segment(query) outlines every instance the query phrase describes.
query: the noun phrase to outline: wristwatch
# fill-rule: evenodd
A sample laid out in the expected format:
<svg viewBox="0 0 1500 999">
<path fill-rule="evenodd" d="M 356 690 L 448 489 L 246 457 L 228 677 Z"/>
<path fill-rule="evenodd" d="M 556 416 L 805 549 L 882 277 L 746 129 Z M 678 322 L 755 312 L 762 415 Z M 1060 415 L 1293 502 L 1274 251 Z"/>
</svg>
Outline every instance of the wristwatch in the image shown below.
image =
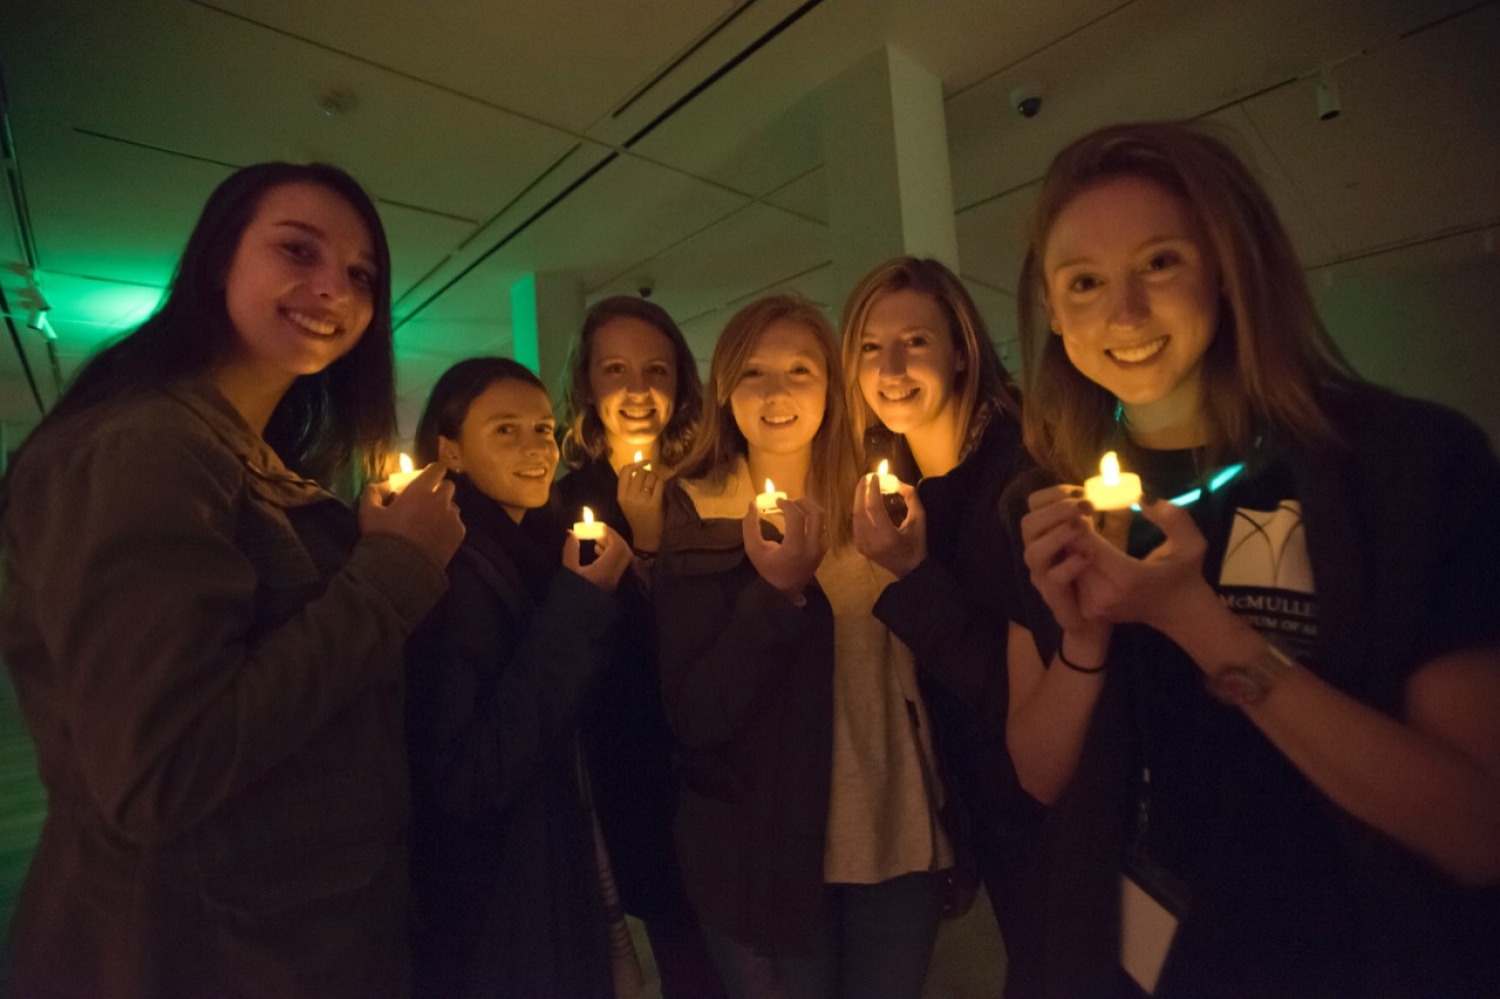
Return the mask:
<svg viewBox="0 0 1500 999">
<path fill-rule="evenodd" d="M 1257 705 L 1263 702 L 1274 686 L 1291 674 L 1297 664 L 1273 643 L 1267 640 L 1261 651 L 1247 663 L 1226 665 L 1210 678 L 1207 685 L 1211 694 L 1223 703 L 1244 707 Z"/>
</svg>

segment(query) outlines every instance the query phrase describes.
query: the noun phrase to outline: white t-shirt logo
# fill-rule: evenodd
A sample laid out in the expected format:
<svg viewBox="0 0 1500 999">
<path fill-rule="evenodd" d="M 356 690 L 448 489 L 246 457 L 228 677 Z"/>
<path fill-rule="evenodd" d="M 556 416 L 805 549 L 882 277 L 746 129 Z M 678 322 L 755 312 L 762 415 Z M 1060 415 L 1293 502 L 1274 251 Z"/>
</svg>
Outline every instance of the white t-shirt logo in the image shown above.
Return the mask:
<svg viewBox="0 0 1500 999">
<path fill-rule="evenodd" d="M 1284 500 L 1274 512 L 1237 508 L 1221 569 L 1219 585 L 1258 587 L 1316 595 L 1312 570 L 1308 555 L 1300 503 L 1295 500 Z"/>
</svg>

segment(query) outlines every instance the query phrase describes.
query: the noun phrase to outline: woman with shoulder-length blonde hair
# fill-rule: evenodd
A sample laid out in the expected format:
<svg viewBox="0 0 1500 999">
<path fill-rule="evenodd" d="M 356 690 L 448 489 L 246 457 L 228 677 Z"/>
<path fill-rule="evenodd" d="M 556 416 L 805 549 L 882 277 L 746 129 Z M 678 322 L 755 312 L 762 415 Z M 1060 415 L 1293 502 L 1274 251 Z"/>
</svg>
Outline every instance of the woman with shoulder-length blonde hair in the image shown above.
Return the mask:
<svg viewBox="0 0 1500 999">
<path fill-rule="evenodd" d="M 663 548 L 656 567 L 655 591 L 664 706 L 680 743 L 682 786 L 676 829 L 683 879 L 727 988 L 732 996 L 920 996 L 941 912 L 943 872 L 952 865 L 952 848 L 936 817 L 942 795 L 911 655 L 870 613 L 890 575 L 853 549 L 849 510 L 856 474 L 832 329 L 814 305 L 780 295 L 752 303 L 731 318 L 715 350 L 708 386 L 709 405 L 695 452 L 668 487 Z"/>
<path fill-rule="evenodd" d="M 844 309 L 842 348 L 849 408 L 867 472 L 885 459 L 905 486 L 905 517 L 889 516 L 876 479 L 867 475 L 855 489 L 853 526 L 856 546 L 896 577 L 877 601 L 873 613 L 916 653 L 921 685 L 943 752 L 944 775 L 954 792 L 946 802 L 946 828 L 966 831 L 950 906 L 960 910 L 972 895 L 975 871 L 982 877 L 1007 948 L 1007 986 L 1012 995 L 1025 995 L 1036 955 L 1018 915 L 1039 811 L 1018 787 L 1007 759 L 1004 740 L 1006 623 L 1012 615 L 1011 557 L 998 501 L 1006 486 L 1032 464 L 1022 443 L 1020 395 L 994 348 L 977 307 L 959 277 L 937 260 L 908 257 L 890 259 L 873 269 L 852 292 Z"/>
<path fill-rule="evenodd" d="M 590 306 L 570 355 L 565 378 L 562 453 L 571 470 L 558 482 L 552 504 L 565 524 L 578 521 L 585 507 L 624 537 L 635 553 L 635 570 L 619 584 L 620 619 L 612 637 L 612 659 L 588 693 L 580 728 L 589 770 L 591 791 L 625 911 L 644 922 L 665 998 L 715 999 L 724 992 L 681 884 L 670 828 L 676 807 L 675 744 L 662 709 L 649 588 L 649 566 L 660 545 L 665 485 L 691 448 L 702 410 L 703 391 L 695 358 L 679 327 L 661 305 L 633 296 L 612 296 Z"/>
<path fill-rule="evenodd" d="M 1482 431 L 1456 413 L 1360 382 L 1321 328 L 1296 257 L 1264 191 L 1223 140 L 1185 123 L 1105 127 L 1059 152 L 1044 178 L 1022 275 L 1020 299 L 1027 373 L 1026 436 L 1054 481 L 1018 482 L 1010 497 L 1031 590 L 1011 630 L 1008 741 L 1021 784 L 1053 808 L 1046 959 L 1053 994 L 1494 996 L 1500 977 L 1494 934 L 1500 915 L 1500 560 L 1500 524 L 1488 509 L 1500 483 L 1500 465 Z M 1093 474 L 1107 448 L 1144 482 L 1139 517 L 1074 482 Z"/>
</svg>

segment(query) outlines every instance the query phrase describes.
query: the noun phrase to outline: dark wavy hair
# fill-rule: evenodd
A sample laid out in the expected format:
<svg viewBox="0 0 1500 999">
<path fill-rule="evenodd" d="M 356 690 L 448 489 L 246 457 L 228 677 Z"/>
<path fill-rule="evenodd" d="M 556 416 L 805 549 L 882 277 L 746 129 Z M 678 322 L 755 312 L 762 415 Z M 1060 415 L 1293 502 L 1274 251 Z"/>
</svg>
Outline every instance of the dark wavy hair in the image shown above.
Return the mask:
<svg viewBox="0 0 1500 999">
<path fill-rule="evenodd" d="M 890 259 L 871 270 L 849 295 L 842 318 L 842 350 L 849 418 L 857 445 L 864 446 L 871 429 L 885 430 L 864 398 L 859 383 L 860 342 L 870 312 L 879 297 L 907 289 L 927 295 L 937 304 L 947 324 L 955 355 L 965 363 L 955 374 L 953 389 L 958 405 L 958 425 L 965 436 L 959 450 L 976 438 L 976 422 L 1003 413 L 1018 421 L 1021 416 L 1020 393 L 991 341 L 980 311 L 960 278 L 938 260 L 906 256 Z"/>
<path fill-rule="evenodd" d="M 1018 308 L 1027 404 L 1023 423 L 1027 445 L 1039 462 L 1070 481 L 1083 481 L 1115 433 L 1115 397 L 1073 368 L 1060 337 L 1051 334 L 1047 317 L 1044 260 L 1047 240 L 1059 215 L 1079 194 L 1104 182 L 1125 176 L 1151 181 L 1181 200 L 1199 223 L 1223 285 L 1219 325 L 1203 359 L 1203 414 L 1210 432 L 1211 462 L 1218 464 L 1244 459 L 1253 449 L 1256 436 L 1268 432 L 1304 443 L 1327 442 L 1335 434 L 1318 401 L 1327 387 L 1359 381 L 1317 317 L 1301 265 L 1265 191 L 1227 143 L 1198 126 L 1174 121 L 1113 125 L 1081 137 L 1059 153 L 1048 168 L 1030 224 L 1026 252 L 1018 285 Z"/>
<path fill-rule="evenodd" d="M 706 410 L 697 441 L 678 472 L 683 478 L 704 480 L 716 487 L 722 486 L 741 456 L 748 456 L 747 443 L 734 418 L 731 397 L 762 333 L 775 323 L 784 321 L 801 325 L 814 334 L 826 365 L 828 382 L 823 421 L 813 440 L 807 495 L 824 509 L 832 542 L 840 546 L 849 543 L 852 532 L 852 497 L 858 474 L 846 411 L 838 351 L 831 326 L 820 310 L 810 302 L 791 296 L 779 295 L 760 299 L 741 309 L 729 321 L 718 340 L 711 364 L 707 394 L 712 403 Z"/>
<path fill-rule="evenodd" d="M 289 184 L 306 183 L 324 187 L 345 200 L 364 221 L 375 251 L 372 319 L 354 349 L 319 373 L 298 377 L 273 412 L 263 436 L 290 469 L 325 483 L 340 482 L 353 470 L 369 478 L 379 475 L 396 428 L 389 246 L 376 207 L 358 183 L 345 172 L 331 165 L 272 162 L 248 166 L 230 175 L 210 195 L 190 235 L 164 302 L 141 326 L 92 356 L 37 430 L 113 398 L 200 375 L 218 362 L 237 337 L 225 301 L 226 279 L 242 237 L 268 191 Z"/>
<path fill-rule="evenodd" d="M 648 324 L 663 334 L 671 344 L 676 368 L 672 416 L 662 431 L 658 441 L 662 463 L 669 469 L 678 465 L 690 449 L 702 410 L 703 390 L 695 359 L 679 327 L 660 305 L 633 296 L 615 296 L 600 301 L 590 308 L 568 359 L 562 421 L 566 429 L 562 443 L 563 458 L 574 468 L 604 456 L 608 447 L 604 428 L 593 400 L 589 376 L 596 334 L 606 323 L 621 317 L 635 318 Z"/>
<path fill-rule="evenodd" d="M 548 395 L 545 385 L 537 375 L 518 361 L 507 357 L 485 356 L 461 360 L 444 372 L 433 386 L 419 421 L 415 441 L 416 457 L 418 465 L 426 465 L 439 460 L 439 436 L 457 441 L 461 433 L 463 423 L 473 402 L 493 384 L 509 380 L 516 380 L 536 387 L 544 396 Z"/>
</svg>

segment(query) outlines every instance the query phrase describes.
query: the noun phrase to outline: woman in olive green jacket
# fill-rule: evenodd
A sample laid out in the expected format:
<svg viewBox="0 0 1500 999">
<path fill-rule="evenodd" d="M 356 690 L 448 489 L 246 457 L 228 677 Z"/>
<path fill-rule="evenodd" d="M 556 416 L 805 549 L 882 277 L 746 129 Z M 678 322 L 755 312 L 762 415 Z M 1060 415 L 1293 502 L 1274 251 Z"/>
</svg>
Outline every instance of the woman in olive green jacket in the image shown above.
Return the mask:
<svg viewBox="0 0 1500 999">
<path fill-rule="evenodd" d="M 355 183 L 334 168 L 265 164 L 235 173 L 209 198 L 163 308 L 140 329 L 95 358 L 20 452 L 6 485 L 0 538 L 6 565 L 0 599 L 0 645 L 33 737 L 49 803 L 47 820 L 14 918 L 11 989 L 22 996 L 396 996 L 406 989 L 404 840 L 409 802 L 400 730 L 403 640 L 444 589 L 443 569 L 463 533 L 435 467 L 387 506 L 369 489 L 356 516 L 321 484 L 349 471 L 356 455 L 379 451 L 392 427 L 389 259 L 376 211 Z"/>
</svg>

